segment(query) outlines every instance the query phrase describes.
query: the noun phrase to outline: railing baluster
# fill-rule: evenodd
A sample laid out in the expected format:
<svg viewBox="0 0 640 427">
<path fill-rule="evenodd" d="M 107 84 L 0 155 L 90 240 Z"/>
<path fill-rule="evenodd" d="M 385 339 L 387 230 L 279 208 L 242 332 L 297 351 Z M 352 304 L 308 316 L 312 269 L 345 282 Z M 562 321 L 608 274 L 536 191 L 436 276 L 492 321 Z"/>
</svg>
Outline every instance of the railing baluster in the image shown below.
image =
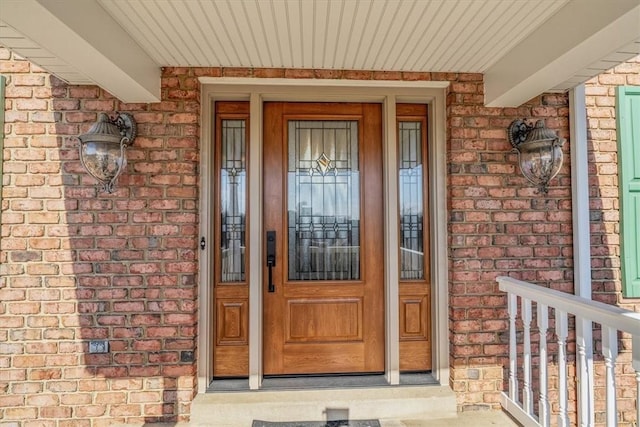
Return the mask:
<svg viewBox="0 0 640 427">
<path fill-rule="evenodd" d="M 578 419 L 580 427 L 590 427 L 595 424 L 594 412 L 593 369 L 593 346 L 592 342 L 593 338 L 592 331 L 593 325 L 592 321 L 576 315 L 576 341 L 578 362 L 576 367 L 578 376 Z"/>
<path fill-rule="evenodd" d="M 616 381 L 615 376 L 615 365 L 618 351 L 617 340 L 617 329 L 603 325 L 602 330 L 603 349 L 602 352 L 605 360 L 606 376 L 606 423 L 607 427 L 613 427 L 617 426 L 617 415 L 616 392 L 615 385 Z"/>
<path fill-rule="evenodd" d="M 539 331 L 539 380 L 540 384 L 539 405 L 539 421 L 542 427 L 549 427 L 550 423 L 550 407 L 548 399 L 548 376 L 547 365 L 548 361 L 547 352 L 547 338 L 546 338 L 548 327 L 548 306 L 540 303 L 537 303 L 537 323 Z"/>
<path fill-rule="evenodd" d="M 558 373 L 559 383 L 558 387 L 559 397 L 558 427 L 569 427 L 568 409 L 567 374 L 567 355 L 566 342 L 568 334 L 568 317 L 566 312 L 556 309 L 555 312 L 556 329 L 558 348 Z"/>
<path fill-rule="evenodd" d="M 524 366 L 523 405 L 524 410 L 531 415 L 533 415 L 533 396 L 531 386 L 531 338 L 530 329 L 532 317 L 532 309 L 531 300 L 523 297 L 522 302 L 522 316 L 524 329 L 523 368 Z"/>
<path fill-rule="evenodd" d="M 508 294 L 508 309 L 510 329 L 509 352 L 509 358 L 510 362 L 509 371 L 509 397 L 514 402 L 519 402 L 519 397 L 517 374 L 517 363 L 516 340 L 516 326 L 517 304 L 517 296 L 514 294 Z"/>
</svg>

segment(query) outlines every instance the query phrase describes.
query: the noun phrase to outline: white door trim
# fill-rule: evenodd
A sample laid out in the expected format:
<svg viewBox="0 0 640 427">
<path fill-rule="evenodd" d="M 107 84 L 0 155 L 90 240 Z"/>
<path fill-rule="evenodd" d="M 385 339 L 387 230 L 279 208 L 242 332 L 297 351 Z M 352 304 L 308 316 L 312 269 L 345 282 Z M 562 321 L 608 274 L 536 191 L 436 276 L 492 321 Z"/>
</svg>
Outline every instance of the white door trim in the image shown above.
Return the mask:
<svg viewBox="0 0 640 427">
<path fill-rule="evenodd" d="M 446 198 L 446 130 L 445 92 L 448 82 L 361 81 L 355 80 L 222 78 L 201 77 L 201 103 L 200 234 L 209 242 L 213 242 L 212 218 L 213 160 L 213 103 L 218 100 L 244 100 L 250 102 L 249 181 L 249 248 L 262 248 L 262 132 L 263 126 L 262 111 L 264 101 L 351 102 L 379 102 L 383 104 L 383 122 L 385 210 L 385 224 L 397 224 L 398 216 L 397 145 L 395 103 L 420 103 L 429 105 L 430 183 L 432 275 L 433 290 L 432 307 L 433 375 L 440 384 L 447 385 L 449 376 L 448 273 Z M 399 384 L 399 328 L 398 305 L 388 303 L 398 300 L 399 261 L 397 256 L 398 226 L 385 228 L 385 332 L 386 379 L 391 384 Z M 205 392 L 211 377 L 213 310 L 211 285 L 213 246 L 209 244 L 200 254 L 198 295 L 199 307 L 198 340 L 198 393 Z M 251 251 L 248 258 L 249 268 L 249 385 L 251 389 L 260 389 L 262 379 L 262 249 Z"/>
</svg>

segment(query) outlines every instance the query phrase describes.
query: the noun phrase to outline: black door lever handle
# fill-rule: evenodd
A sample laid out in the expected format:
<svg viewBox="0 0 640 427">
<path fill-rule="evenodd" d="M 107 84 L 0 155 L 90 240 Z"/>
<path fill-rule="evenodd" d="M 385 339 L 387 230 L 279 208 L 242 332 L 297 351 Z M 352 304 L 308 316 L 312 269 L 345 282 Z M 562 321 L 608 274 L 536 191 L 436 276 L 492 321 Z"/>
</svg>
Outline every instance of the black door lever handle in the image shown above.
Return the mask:
<svg viewBox="0 0 640 427">
<path fill-rule="evenodd" d="M 272 293 L 275 292 L 275 286 L 273 282 L 273 274 L 272 270 L 276 263 L 276 232 L 272 230 L 266 232 L 266 237 L 267 240 L 266 245 L 266 262 L 268 269 L 268 292 Z"/>
<path fill-rule="evenodd" d="M 268 264 L 268 292 L 272 293 L 275 292 L 275 287 L 273 281 L 273 275 L 272 270 L 273 266 L 272 264 Z"/>
</svg>

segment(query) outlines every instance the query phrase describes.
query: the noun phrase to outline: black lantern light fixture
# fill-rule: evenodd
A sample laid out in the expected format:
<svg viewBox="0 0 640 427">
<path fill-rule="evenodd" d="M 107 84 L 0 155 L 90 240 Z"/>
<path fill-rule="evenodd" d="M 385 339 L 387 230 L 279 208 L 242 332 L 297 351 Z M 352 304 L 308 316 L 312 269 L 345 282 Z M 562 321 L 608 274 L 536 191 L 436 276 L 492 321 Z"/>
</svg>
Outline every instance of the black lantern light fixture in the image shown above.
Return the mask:
<svg viewBox="0 0 640 427">
<path fill-rule="evenodd" d="M 126 166 L 126 149 L 134 140 L 136 136 L 136 123 L 133 117 L 127 113 L 118 113 L 114 119 L 104 113 L 100 113 L 97 122 L 93 124 L 87 133 L 79 136 L 80 144 L 80 160 L 86 171 L 98 181 L 103 191 L 111 194 L 114 190 L 115 182 Z"/>
<path fill-rule="evenodd" d="M 549 181 L 557 175 L 563 163 L 563 154 L 562 150 L 565 140 L 558 137 L 555 131 L 546 128 L 543 120 L 538 120 L 535 125 L 527 124 L 524 119 L 513 121 L 508 130 L 509 139 L 515 150 L 518 151 L 520 168 L 524 176 L 542 192 L 547 194 Z"/>
</svg>

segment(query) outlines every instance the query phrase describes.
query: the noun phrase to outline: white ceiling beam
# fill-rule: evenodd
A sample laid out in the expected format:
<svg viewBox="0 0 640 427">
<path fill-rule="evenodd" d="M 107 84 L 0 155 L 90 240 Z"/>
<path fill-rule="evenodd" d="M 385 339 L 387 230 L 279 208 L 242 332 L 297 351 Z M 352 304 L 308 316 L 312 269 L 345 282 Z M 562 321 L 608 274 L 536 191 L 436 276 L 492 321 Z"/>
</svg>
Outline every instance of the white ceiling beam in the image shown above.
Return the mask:
<svg viewBox="0 0 640 427">
<path fill-rule="evenodd" d="M 636 0 L 616 0 L 612 1 L 592 0 L 573 0 L 564 7 L 493 65 L 485 71 L 485 105 L 492 107 L 516 107 L 567 80 L 591 64 L 640 38 L 640 2 Z"/>
<path fill-rule="evenodd" d="M 1 12 L 2 20 L 19 32 L 75 68 L 93 82 L 124 102 L 159 102 L 161 93 L 160 85 L 161 69 L 104 9 L 94 0 L 2 0 Z"/>
</svg>

